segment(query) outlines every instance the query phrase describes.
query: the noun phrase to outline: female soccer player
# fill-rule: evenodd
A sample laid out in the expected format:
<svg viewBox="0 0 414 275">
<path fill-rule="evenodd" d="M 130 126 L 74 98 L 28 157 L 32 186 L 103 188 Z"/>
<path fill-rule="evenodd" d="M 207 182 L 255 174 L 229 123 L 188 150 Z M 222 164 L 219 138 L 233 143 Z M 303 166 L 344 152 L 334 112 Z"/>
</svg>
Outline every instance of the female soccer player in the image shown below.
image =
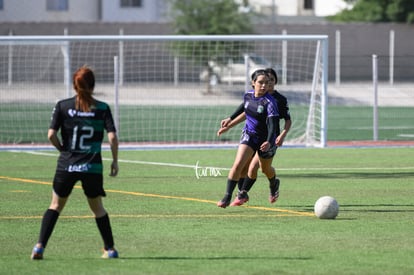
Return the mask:
<svg viewBox="0 0 414 275">
<path fill-rule="evenodd" d="M 274 89 L 278 79 L 275 71 L 271 68 L 265 69 L 269 76 L 269 88 L 268 93 L 272 95 L 276 101 L 280 117 L 285 120 L 283 131 L 277 136 L 275 150 L 279 147 L 283 145 L 284 140 L 291 127 L 291 118 L 287 98 Z M 250 165 L 243 170 L 241 178 L 239 182 L 239 193 L 237 199 L 230 205 L 234 206 L 241 205 L 247 201 L 248 201 L 248 197 L 247 192 L 251 189 L 257 178 L 257 172 L 260 165 L 257 153 L 252 160 Z M 235 112 L 229 118 L 222 120 L 221 125 L 222 128 L 226 128 L 232 120 L 234 125 L 244 120 L 245 116 L 243 114 L 244 108 L 242 103 Z M 270 191 L 269 199 L 270 203 L 276 202 L 279 196 L 279 190 L 280 180 L 272 177 L 268 179 Z"/>
<path fill-rule="evenodd" d="M 103 206 L 102 197 L 106 195 L 103 186 L 103 169 L 101 153 L 101 147 L 105 130 L 106 129 L 112 155 L 112 163 L 110 169 L 110 176 L 116 176 L 118 172 L 118 141 L 112 115 L 109 106 L 105 103 L 94 99 L 92 95 L 95 83 L 94 73 L 90 68 L 83 66 L 76 71 L 73 76 L 73 86 L 77 96 L 59 101 L 54 108 L 51 122 L 48 132 L 48 138 L 51 143 L 60 153 L 54 178 L 51 204 L 44 214 L 41 225 L 39 239 L 32 252 L 31 258 L 35 260 L 43 259 L 43 253 L 57 221 L 76 182 L 80 180 L 89 205 L 94 214 L 96 223 L 104 243 L 104 251 L 103 258 L 118 258 L 118 253 L 115 249 L 112 231 L 108 214 Z M 62 141 L 60 141 L 57 133 L 60 129 Z"/>
<path fill-rule="evenodd" d="M 264 70 L 257 70 L 251 75 L 253 90 L 248 92 L 244 96 L 244 112 L 246 116 L 246 123 L 241 138 L 235 160 L 228 176 L 226 192 L 222 200 L 217 203 L 218 207 L 226 208 L 230 203 L 233 191 L 239 180 L 242 170 L 250 161 L 257 151 L 258 152 L 260 165 L 264 173 L 270 178 L 274 176 L 274 170 L 271 165 L 271 159 L 274 153 L 273 147 L 275 146 L 275 140 L 278 135 L 277 129 L 279 129 L 279 115 L 276 103 L 272 97 L 267 93 L 267 89 L 269 78 L 267 74 Z M 231 121 L 226 128 L 221 128 L 224 130 L 218 133 L 218 136 L 233 126 Z"/>
</svg>

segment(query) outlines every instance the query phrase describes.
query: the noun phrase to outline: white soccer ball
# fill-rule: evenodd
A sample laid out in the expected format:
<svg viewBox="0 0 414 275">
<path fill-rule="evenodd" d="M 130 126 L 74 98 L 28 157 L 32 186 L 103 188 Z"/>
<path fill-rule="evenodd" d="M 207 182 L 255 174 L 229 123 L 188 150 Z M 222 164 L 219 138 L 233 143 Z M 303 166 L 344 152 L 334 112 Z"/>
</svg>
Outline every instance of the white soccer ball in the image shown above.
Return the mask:
<svg viewBox="0 0 414 275">
<path fill-rule="evenodd" d="M 314 206 L 314 212 L 317 217 L 321 219 L 335 219 L 338 214 L 339 210 L 339 205 L 335 198 L 334 198 L 330 196 L 324 196 L 319 198 L 316 202 Z"/>
</svg>

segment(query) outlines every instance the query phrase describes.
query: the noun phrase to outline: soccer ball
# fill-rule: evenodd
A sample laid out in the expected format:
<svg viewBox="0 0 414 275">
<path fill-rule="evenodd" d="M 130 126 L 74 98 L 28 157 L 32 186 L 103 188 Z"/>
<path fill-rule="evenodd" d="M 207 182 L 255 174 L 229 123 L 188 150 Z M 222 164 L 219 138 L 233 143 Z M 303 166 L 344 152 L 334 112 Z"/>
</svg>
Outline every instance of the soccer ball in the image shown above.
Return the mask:
<svg viewBox="0 0 414 275">
<path fill-rule="evenodd" d="M 321 219 L 335 219 L 338 214 L 339 210 L 339 205 L 335 198 L 334 198 L 330 196 L 324 196 L 319 198 L 316 202 L 314 206 L 314 212 L 317 217 Z"/>
</svg>

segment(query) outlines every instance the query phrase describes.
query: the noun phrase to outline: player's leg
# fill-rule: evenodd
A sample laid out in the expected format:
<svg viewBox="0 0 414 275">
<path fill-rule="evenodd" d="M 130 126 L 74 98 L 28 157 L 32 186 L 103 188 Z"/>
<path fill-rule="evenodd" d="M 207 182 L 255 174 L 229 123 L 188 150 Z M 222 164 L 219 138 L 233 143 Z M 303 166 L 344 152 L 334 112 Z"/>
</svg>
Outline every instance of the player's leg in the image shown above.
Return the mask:
<svg viewBox="0 0 414 275">
<path fill-rule="evenodd" d="M 49 207 L 44 214 L 42 219 L 39 237 L 38 241 L 33 249 L 31 257 L 33 260 L 43 259 L 43 253 L 46 246 L 56 224 L 58 219 L 61 212 L 64 208 L 75 183 L 77 179 L 65 173 L 56 172 L 53 183 L 53 189 L 51 202 Z"/>
<path fill-rule="evenodd" d="M 96 223 L 104 244 L 104 254 L 101 256 L 104 258 L 118 258 L 118 253 L 114 247 L 114 240 L 110 221 L 109 216 L 103 205 L 102 197 L 107 195 L 106 194 L 103 188 L 103 178 L 102 174 L 85 174 L 82 179 L 82 186 L 88 202 L 90 208 L 94 215 Z"/>
<path fill-rule="evenodd" d="M 235 199 L 230 205 L 231 206 L 240 206 L 249 201 L 249 198 L 248 193 L 255 182 L 257 177 L 257 171 L 259 167 L 258 153 L 257 155 L 257 152 L 249 163 L 248 170 L 247 174 L 243 182 L 243 184 Z"/>
<path fill-rule="evenodd" d="M 278 178 L 274 177 L 270 179 L 269 180 L 269 186 L 270 190 L 269 201 L 271 203 L 275 203 L 279 197 L 279 191 L 280 181 Z"/>
<path fill-rule="evenodd" d="M 226 190 L 225 194 L 222 200 L 220 200 L 217 204 L 218 207 L 226 208 L 230 203 L 233 192 L 237 184 L 240 177 L 242 171 L 245 166 L 251 159 L 255 152 L 249 145 L 245 144 L 240 144 L 237 152 L 235 160 L 231 169 L 230 170 L 227 181 Z"/>
<path fill-rule="evenodd" d="M 279 179 L 276 178 L 276 174 L 275 170 L 272 166 L 273 157 L 271 158 L 260 158 L 260 164 L 262 171 L 267 177 L 269 182 L 269 186 L 270 192 L 269 199 L 270 203 L 272 203 L 276 202 L 279 196 L 279 187 L 280 183 Z"/>
<path fill-rule="evenodd" d="M 280 183 L 279 179 L 276 178 L 276 172 L 274 168 L 272 166 L 273 159 L 276 154 L 278 146 L 274 146 L 266 152 L 259 152 L 259 161 L 262 172 L 266 175 L 269 181 L 269 185 L 270 191 L 269 199 L 270 203 L 275 203 L 279 196 L 279 187 Z"/>
<path fill-rule="evenodd" d="M 96 223 L 101 236 L 104 243 L 104 254 L 101 256 L 104 258 L 118 258 L 118 253 L 114 247 L 114 242 L 112 230 L 110 222 L 109 216 L 104 208 L 102 201 L 102 197 L 100 196 L 94 198 L 88 198 L 88 203 L 90 208 L 94 214 Z"/>
<path fill-rule="evenodd" d="M 240 192 L 243 188 L 244 181 L 247 176 L 249 166 L 250 162 L 246 164 L 241 173 L 240 176 L 239 180 L 237 186 L 238 184 L 238 189 Z"/>
<path fill-rule="evenodd" d="M 258 153 L 256 153 L 249 166 L 248 172 L 248 176 L 245 181 L 243 186 L 243 190 L 249 192 L 254 184 L 257 178 L 257 173 L 260 166 L 259 156 Z"/>
</svg>

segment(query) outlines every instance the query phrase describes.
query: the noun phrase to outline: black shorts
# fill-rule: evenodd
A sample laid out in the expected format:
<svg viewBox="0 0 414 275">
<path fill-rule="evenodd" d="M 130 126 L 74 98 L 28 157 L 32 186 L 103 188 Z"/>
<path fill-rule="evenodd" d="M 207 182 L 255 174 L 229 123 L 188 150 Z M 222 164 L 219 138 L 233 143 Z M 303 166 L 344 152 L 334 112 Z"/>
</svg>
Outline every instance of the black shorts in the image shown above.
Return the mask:
<svg viewBox="0 0 414 275">
<path fill-rule="evenodd" d="M 266 140 L 261 140 L 245 131 L 243 131 L 243 132 L 240 139 L 240 144 L 244 144 L 247 145 L 252 148 L 255 152 L 257 151 L 259 156 L 262 158 L 267 159 L 273 158 L 276 153 L 277 147 L 278 146 L 274 145 L 268 150 L 269 151 L 263 152 L 259 149 L 261 145 Z"/>
<path fill-rule="evenodd" d="M 275 145 L 273 145 L 268 151 L 264 152 L 263 152 L 259 150 L 258 151 L 259 158 L 260 157 L 264 159 L 269 159 L 274 157 L 276 153 L 276 151 L 278 147 Z"/>
<path fill-rule="evenodd" d="M 69 196 L 72 192 L 73 188 L 77 181 L 81 181 L 83 190 L 85 195 L 89 198 L 95 198 L 99 196 L 107 196 L 103 188 L 103 178 L 102 174 L 82 173 L 76 172 L 56 171 L 55 176 L 53 182 L 53 189 L 56 194 L 60 197 L 65 198 Z"/>
</svg>

